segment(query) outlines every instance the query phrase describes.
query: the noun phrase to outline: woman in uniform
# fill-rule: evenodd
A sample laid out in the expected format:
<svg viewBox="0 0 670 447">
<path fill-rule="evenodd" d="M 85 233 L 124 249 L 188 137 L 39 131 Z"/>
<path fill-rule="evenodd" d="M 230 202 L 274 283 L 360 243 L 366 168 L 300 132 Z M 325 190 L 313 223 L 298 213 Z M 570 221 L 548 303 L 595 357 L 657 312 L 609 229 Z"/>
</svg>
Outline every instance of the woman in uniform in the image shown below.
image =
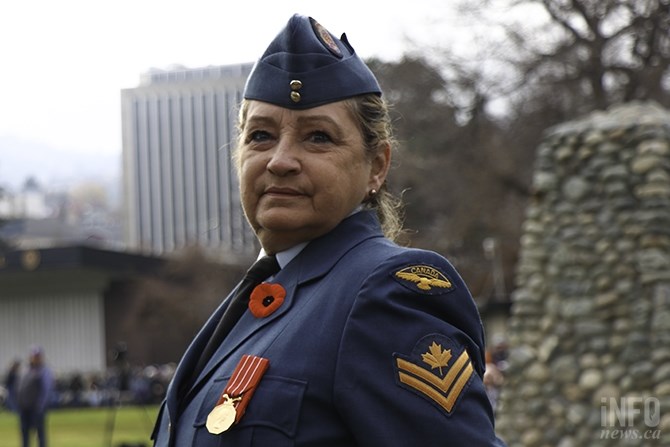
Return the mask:
<svg viewBox="0 0 670 447">
<path fill-rule="evenodd" d="M 257 263 L 200 331 L 180 362 L 159 415 L 153 437 L 156 446 L 317 447 L 501 446 L 494 432 L 493 415 L 482 380 L 484 372 L 484 336 L 479 314 L 465 284 L 447 260 L 434 252 L 402 247 L 393 242 L 400 230 L 397 202 L 385 185 L 394 143 L 387 107 L 374 75 L 356 54 L 345 35 L 338 39 L 312 18 L 294 15 L 256 64 L 249 77 L 240 110 L 239 139 L 236 154 L 242 204 L 248 221 L 263 247 Z"/>
</svg>

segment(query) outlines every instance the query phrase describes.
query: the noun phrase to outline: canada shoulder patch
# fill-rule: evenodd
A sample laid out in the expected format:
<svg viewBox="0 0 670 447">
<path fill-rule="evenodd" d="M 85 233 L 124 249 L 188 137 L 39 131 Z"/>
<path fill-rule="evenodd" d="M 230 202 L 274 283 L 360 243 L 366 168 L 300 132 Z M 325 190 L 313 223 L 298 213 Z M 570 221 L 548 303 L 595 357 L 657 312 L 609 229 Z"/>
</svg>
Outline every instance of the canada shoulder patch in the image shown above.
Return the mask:
<svg viewBox="0 0 670 447">
<path fill-rule="evenodd" d="M 466 349 L 458 345 L 447 337 L 435 334 L 425 337 L 419 341 L 410 355 L 394 354 L 394 363 L 396 378 L 398 385 L 428 400 L 450 415 L 456 410 L 457 405 L 472 379 L 476 374 L 472 361 Z"/>
<path fill-rule="evenodd" d="M 412 291 L 432 295 L 443 294 L 451 291 L 455 288 L 453 283 L 441 270 L 429 265 L 422 264 L 420 265 L 412 265 L 397 271 L 392 274 L 393 278 L 402 285 Z"/>
</svg>

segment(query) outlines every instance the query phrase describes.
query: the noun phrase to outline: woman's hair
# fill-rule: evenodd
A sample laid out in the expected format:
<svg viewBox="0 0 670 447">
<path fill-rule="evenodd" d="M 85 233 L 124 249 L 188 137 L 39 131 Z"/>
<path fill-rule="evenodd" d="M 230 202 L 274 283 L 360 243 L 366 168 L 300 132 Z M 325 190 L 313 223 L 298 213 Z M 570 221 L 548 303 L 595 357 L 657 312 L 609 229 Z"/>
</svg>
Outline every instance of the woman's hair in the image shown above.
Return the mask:
<svg viewBox="0 0 670 447">
<path fill-rule="evenodd" d="M 364 142 L 366 151 L 371 160 L 388 145 L 393 152 L 396 148 L 397 143 L 393 134 L 393 128 L 389 112 L 388 104 L 379 96 L 375 94 L 369 94 L 346 99 L 346 103 L 359 125 Z M 377 193 L 369 197 L 364 204 L 368 209 L 375 209 L 385 236 L 392 240 L 396 240 L 402 231 L 402 203 L 399 197 L 392 194 L 388 188 L 386 179 Z"/>
<path fill-rule="evenodd" d="M 383 151 L 389 145 L 393 151 L 396 147 L 396 141 L 393 135 L 393 128 L 387 103 L 379 96 L 375 94 L 366 94 L 345 100 L 346 105 L 359 125 L 368 157 L 371 161 L 379 151 Z M 369 196 L 363 204 L 367 209 L 375 209 L 385 236 L 392 240 L 396 240 L 402 232 L 402 201 L 389 191 L 386 179 L 377 193 Z M 248 100 L 242 100 L 238 116 L 238 137 L 237 146 L 233 156 L 239 173 L 239 162 L 238 151 L 242 144 L 243 130 L 247 118 Z"/>
</svg>

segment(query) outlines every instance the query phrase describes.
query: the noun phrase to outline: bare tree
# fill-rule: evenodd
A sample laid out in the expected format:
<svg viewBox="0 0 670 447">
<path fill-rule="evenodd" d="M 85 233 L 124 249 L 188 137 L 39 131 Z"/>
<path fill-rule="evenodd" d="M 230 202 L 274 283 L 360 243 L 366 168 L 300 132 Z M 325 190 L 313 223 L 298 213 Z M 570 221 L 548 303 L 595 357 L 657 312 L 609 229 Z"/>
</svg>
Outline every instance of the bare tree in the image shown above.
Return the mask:
<svg viewBox="0 0 670 447">
<path fill-rule="evenodd" d="M 670 107 L 670 0 L 514 0 L 508 3 L 513 8 L 544 13 L 546 18 L 530 26 L 523 17 L 503 25 L 513 51 L 509 55 L 510 65 L 518 70 L 515 89 L 534 95 L 539 91 L 552 91 L 553 106 L 575 113 L 583 113 L 595 109 L 604 109 L 613 104 L 635 100 L 653 100 Z"/>
</svg>

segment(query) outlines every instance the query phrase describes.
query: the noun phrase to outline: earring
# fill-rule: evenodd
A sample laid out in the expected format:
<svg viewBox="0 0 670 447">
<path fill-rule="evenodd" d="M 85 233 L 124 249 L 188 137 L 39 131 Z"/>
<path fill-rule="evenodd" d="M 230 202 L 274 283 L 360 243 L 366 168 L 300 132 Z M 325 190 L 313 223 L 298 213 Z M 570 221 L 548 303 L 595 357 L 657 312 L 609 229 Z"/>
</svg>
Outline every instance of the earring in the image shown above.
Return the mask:
<svg viewBox="0 0 670 447">
<path fill-rule="evenodd" d="M 377 190 L 375 189 L 371 189 L 369 193 L 369 197 L 370 199 L 374 198 L 377 194 Z"/>
</svg>

